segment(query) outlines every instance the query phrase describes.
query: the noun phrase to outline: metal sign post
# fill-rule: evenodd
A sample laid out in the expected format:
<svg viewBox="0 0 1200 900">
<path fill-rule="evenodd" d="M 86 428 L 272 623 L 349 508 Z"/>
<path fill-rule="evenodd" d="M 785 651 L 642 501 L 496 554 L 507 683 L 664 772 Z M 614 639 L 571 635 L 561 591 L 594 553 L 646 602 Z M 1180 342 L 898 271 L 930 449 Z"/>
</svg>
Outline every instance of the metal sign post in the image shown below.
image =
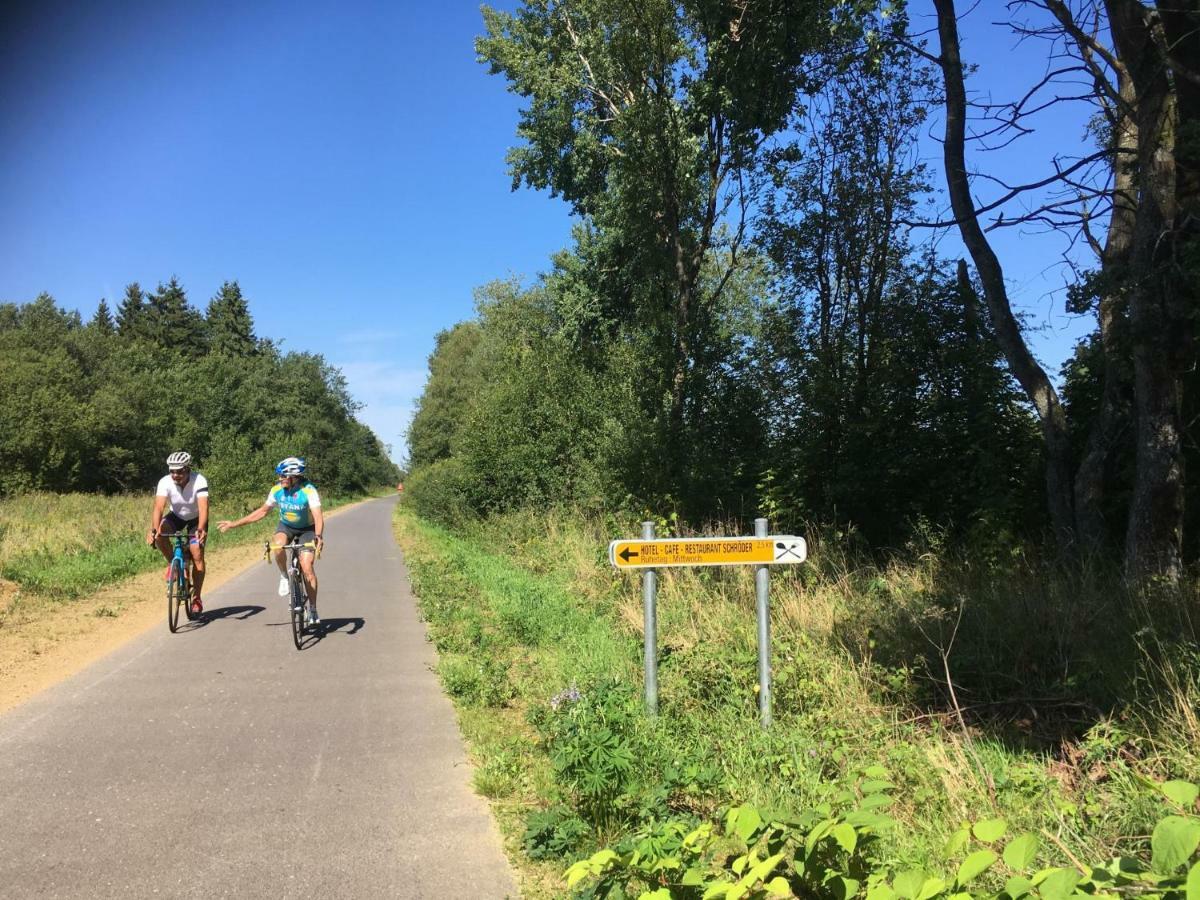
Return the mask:
<svg viewBox="0 0 1200 900">
<path fill-rule="evenodd" d="M 769 567 L 765 564 L 758 564 L 755 573 L 758 647 L 759 697 L 760 718 L 763 729 L 768 729 L 771 723 L 770 627 L 769 602 Z M 755 537 L 764 538 L 768 533 L 768 519 L 758 517 L 755 521 Z"/>
<path fill-rule="evenodd" d="M 657 714 L 658 708 L 657 675 L 657 631 L 656 598 L 657 572 L 653 569 L 647 569 L 643 575 L 644 635 L 644 668 L 645 700 L 647 713 L 652 716 Z M 655 527 L 653 521 L 644 521 L 642 525 L 642 538 L 651 542 L 655 536 Z"/>
<path fill-rule="evenodd" d="M 754 537 L 721 537 L 674 539 L 654 539 L 654 522 L 642 522 L 642 540 L 612 540 L 609 546 L 610 563 L 619 570 L 641 569 L 643 573 L 645 702 L 648 714 L 654 715 L 658 712 L 657 668 L 657 620 L 656 603 L 657 569 L 661 567 L 694 566 L 754 565 L 757 607 L 758 662 L 760 718 L 764 729 L 771 725 L 771 697 L 769 595 L 769 565 L 803 564 L 807 557 L 807 547 L 804 538 L 789 535 L 769 536 L 767 518 L 755 519 Z"/>
</svg>

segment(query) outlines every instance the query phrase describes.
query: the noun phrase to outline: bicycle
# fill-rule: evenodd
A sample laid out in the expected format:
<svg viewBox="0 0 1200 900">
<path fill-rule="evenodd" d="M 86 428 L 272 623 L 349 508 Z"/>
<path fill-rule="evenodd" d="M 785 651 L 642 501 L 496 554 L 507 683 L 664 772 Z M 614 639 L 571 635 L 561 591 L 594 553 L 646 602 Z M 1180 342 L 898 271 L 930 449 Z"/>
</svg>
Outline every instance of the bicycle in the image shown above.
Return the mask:
<svg viewBox="0 0 1200 900">
<path fill-rule="evenodd" d="M 270 562 L 275 551 L 282 550 L 287 551 L 286 575 L 288 583 L 289 608 L 293 640 L 297 650 L 302 649 L 303 639 L 311 622 L 312 610 L 305 582 L 297 560 L 301 549 L 314 549 L 318 559 L 320 555 L 320 545 L 316 542 L 299 543 L 295 542 L 277 546 L 269 541 L 265 542 L 264 559 Z"/>
<path fill-rule="evenodd" d="M 189 536 L 186 530 L 163 536 L 173 540 L 174 548 L 170 565 L 171 573 L 166 585 L 168 621 L 168 626 L 171 633 L 177 633 L 179 621 L 179 607 L 183 606 L 184 612 L 188 621 L 194 621 L 196 616 L 191 609 L 191 587 L 188 575 L 188 556 L 186 549 Z M 155 532 L 154 537 L 156 540 L 160 533 Z"/>
</svg>

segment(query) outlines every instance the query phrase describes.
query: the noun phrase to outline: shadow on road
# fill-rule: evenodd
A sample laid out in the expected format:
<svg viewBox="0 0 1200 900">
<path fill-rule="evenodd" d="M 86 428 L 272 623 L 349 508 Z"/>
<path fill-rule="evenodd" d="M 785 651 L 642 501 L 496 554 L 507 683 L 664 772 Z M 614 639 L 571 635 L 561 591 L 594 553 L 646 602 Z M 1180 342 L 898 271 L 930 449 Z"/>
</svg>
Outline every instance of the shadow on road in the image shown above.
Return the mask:
<svg viewBox="0 0 1200 900">
<path fill-rule="evenodd" d="M 238 605 L 207 609 L 192 623 L 198 627 L 206 625 L 214 621 L 232 618 L 240 620 L 245 620 L 264 611 L 265 607 L 257 605 Z"/>
<path fill-rule="evenodd" d="M 341 633 L 347 635 L 354 635 L 365 626 L 365 620 L 359 616 L 350 618 L 324 618 L 319 625 L 309 629 L 309 633 L 313 635 L 318 641 L 333 633 Z"/>
<path fill-rule="evenodd" d="M 365 626 L 365 619 L 358 617 L 348 618 L 323 618 L 320 624 L 316 626 L 307 626 L 303 633 L 300 649 L 307 649 L 315 645 L 328 636 L 334 634 L 354 635 Z M 264 623 L 269 627 L 290 627 L 290 620 Z"/>
</svg>

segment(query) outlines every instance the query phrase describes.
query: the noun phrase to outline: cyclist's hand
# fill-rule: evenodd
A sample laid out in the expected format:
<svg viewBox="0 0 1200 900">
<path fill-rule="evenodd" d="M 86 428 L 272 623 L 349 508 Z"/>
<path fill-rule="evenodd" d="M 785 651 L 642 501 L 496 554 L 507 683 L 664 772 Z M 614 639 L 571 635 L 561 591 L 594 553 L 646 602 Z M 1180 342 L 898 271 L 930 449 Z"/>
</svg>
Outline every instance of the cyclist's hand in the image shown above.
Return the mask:
<svg viewBox="0 0 1200 900">
<path fill-rule="evenodd" d="M 323 536 L 318 535 L 316 538 L 316 547 L 317 555 L 319 556 L 323 550 L 324 540 Z"/>
<path fill-rule="evenodd" d="M 202 545 L 206 542 L 207 536 L 208 533 L 206 529 L 197 529 L 196 533 L 196 537 L 199 544 Z"/>
<path fill-rule="evenodd" d="M 232 521 L 223 520 L 218 522 L 218 528 L 221 533 L 224 533 L 234 527 Z"/>
<path fill-rule="evenodd" d="M 154 546 L 156 541 L 157 533 L 154 529 L 147 532 L 146 539 L 146 543 L 150 546 Z"/>
</svg>

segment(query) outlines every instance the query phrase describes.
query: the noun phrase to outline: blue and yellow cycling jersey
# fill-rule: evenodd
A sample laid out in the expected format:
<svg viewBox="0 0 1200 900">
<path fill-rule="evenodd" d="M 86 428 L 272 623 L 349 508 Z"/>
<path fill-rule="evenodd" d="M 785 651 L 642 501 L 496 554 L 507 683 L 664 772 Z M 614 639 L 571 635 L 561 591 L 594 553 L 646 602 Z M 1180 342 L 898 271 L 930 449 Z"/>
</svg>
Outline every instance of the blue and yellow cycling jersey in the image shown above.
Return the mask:
<svg viewBox="0 0 1200 900">
<path fill-rule="evenodd" d="M 269 507 L 278 507 L 280 522 L 294 528 L 305 528 L 313 525 L 314 521 L 311 510 L 321 508 L 320 496 L 312 482 L 306 482 L 289 491 L 282 485 L 276 486 L 269 494 L 265 504 Z"/>
</svg>

